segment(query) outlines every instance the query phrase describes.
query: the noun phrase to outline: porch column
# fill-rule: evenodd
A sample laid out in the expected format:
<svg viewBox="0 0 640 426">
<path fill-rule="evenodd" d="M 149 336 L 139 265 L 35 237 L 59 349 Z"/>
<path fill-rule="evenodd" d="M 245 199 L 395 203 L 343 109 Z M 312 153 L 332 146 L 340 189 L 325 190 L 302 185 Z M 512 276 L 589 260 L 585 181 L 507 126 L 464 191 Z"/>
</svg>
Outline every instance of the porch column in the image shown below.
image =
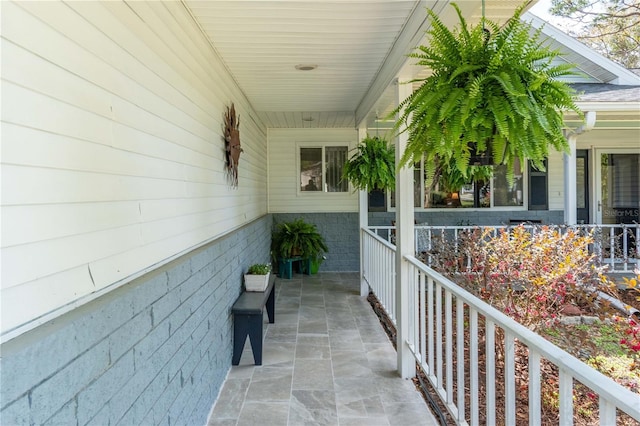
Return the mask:
<svg viewBox="0 0 640 426">
<path fill-rule="evenodd" d="M 410 378 L 415 376 L 415 362 L 407 344 L 408 332 L 408 305 L 409 301 L 408 282 L 413 279 L 410 275 L 409 265 L 404 259 L 404 255 L 414 255 L 414 238 L 413 173 L 411 164 L 396 170 L 396 263 L 396 291 L 397 347 L 397 365 L 398 371 L 402 378 Z M 401 133 L 395 145 L 396 157 L 396 164 L 400 164 L 400 159 L 406 148 L 408 137 L 408 133 Z M 402 79 L 396 82 L 398 98 L 398 104 L 411 94 L 412 86 L 401 82 L 409 79 Z"/>
<path fill-rule="evenodd" d="M 569 144 L 569 153 L 564 153 L 564 221 L 566 225 L 573 225 L 577 224 L 577 194 L 576 155 L 576 142 L 577 136 L 574 132 L 566 136 Z"/>
<path fill-rule="evenodd" d="M 358 190 L 359 209 L 358 207 L 359 215 L 359 225 L 360 271 L 360 296 L 365 297 L 369 295 L 369 287 L 364 278 L 364 258 L 363 235 L 363 229 L 368 227 L 368 193 L 364 190 Z M 366 137 L 367 131 L 366 125 L 358 129 L 358 144 Z"/>
<path fill-rule="evenodd" d="M 564 220 L 566 225 L 577 225 L 577 195 L 576 148 L 577 136 L 591 130 L 595 127 L 596 119 L 596 111 L 587 111 L 584 118 L 584 122 L 574 130 L 565 130 L 564 134 L 567 139 L 569 146 L 569 153 L 564 155 Z"/>
</svg>

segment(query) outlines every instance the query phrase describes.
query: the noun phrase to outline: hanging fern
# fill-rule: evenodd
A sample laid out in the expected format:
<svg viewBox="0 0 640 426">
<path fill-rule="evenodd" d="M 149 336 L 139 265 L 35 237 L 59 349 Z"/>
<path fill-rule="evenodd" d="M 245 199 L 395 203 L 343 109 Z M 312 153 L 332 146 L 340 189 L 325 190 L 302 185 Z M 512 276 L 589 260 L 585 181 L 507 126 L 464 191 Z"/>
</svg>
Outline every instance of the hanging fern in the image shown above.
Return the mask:
<svg viewBox="0 0 640 426">
<path fill-rule="evenodd" d="M 349 180 L 356 189 L 366 190 L 370 191 L 376 189 L 393 189 L 395 185 L 395 152 L 394 147 L 385 140 L 376 136 L 374 137 L 367 136 L 361 142 L 356 149 L 356 151 L 343 167 L 343 179 Z"/>
<path fill-rule="evenodd" d="M 575 93 L 571 87 L 555 78 L 574 74 L 570 64 L 554 65 L 553 60 L 561 54 L 549 48 L 540 41 L 541 30 L 530 33 L 530 25 L 519 20 L 524 6 L 518 8 L 511 19 L 502 27 L 484 18 L 477 26 L 468 26 L 457 4 L 452 4 L 458 14 L 460 25 L 458 30 L 450 31 L 433 11 L 427 10 L 431 23 L 429 46 L 421 46 L 410 57 L 418 59 L 418 65 L 428 67 L 433 71 L 432 75 L 423 80 L 421 86 L 399 105 L 392 115 L 399 116 L 395 128 L 409 133 L 407 146 L 400 165 L 412 163 L 424 157 L 426 162 L 440 161 L 448 165 L 455 164 L 462 174 L 468 178 L 472 150 L 493 155 L 493 164 L 506 164 L 512 179 L 514 159 L 528 159 L 540 170 L 544 169 L 543 161 L 548 155 L 550 146 L 559 151 L 567 151 L 568 145 L 563 133 L 563 111 L 572 110 L 582 115 L 575 103 Z"/>
</svg>

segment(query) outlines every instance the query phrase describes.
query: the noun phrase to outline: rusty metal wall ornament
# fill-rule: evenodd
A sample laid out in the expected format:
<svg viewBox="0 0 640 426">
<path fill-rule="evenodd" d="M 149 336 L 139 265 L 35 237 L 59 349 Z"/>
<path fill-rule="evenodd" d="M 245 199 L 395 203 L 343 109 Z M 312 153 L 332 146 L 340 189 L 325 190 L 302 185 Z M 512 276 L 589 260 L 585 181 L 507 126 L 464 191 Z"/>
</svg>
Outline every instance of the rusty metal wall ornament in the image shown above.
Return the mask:
<svg viewBox="0 0 640 426">
<path fill-rule="evenodd" d="M 240 154 L 243 151 L 241 147 L 239 133 L 239 117 L 236 113 L 233 102 L 229 108 L 228 106 L 224 116 L 224 128 L 225 150 L 227 176 L 230 184 L 233 188 L 237 188 L 238 184 L 238 165 Z"/>
</svg>

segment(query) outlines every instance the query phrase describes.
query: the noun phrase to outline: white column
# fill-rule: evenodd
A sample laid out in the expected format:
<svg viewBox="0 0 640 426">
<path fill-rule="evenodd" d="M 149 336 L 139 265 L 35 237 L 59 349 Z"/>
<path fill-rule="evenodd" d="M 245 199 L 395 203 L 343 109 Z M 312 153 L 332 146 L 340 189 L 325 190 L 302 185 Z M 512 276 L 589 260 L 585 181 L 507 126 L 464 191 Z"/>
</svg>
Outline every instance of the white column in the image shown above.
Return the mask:
<svg viewBox="0 0 640 426">
<path fill-rule="evenodd" d="M 569 153 L 564 153 L 564 221 L 566 225 L 573 225 L 577 224 L 577 186 L 576 163 L 576 143 L 577 135 L 573 133 L 569 134 L 565 134 L 569 144 Z"/>
<path fill-rule="evenodd" d="M 368 296 L 369 292 L 369 287 L 364 278 L 364 258 L 363 235 L 363 229 L 368 227 L 368 193 L 364 190 L 358 190 L 359 210 L 359 226 L 360 262 L 360 295 L 364 297 Z M 367 131 L 366 126 L 358 128 L 358 144 L 366 137 Z"/>
<path fill-rule="evenodd" d="M 410 164 L 396 171 L 396 286 L 397 346 L 397 366 L 399 374 L 404 378 L 410 378 L 415 376 L 415 362 L 406 342 L 408 337 L 408 283 L 411 278 L 409 274 L 409 265 L 404 259 L 404 255 L 414 255 L 414 217 L 413 194 L 413 174 L 412 165 Z M 400 164 L 400 159 L 406 148 L 408 137 L 408 133 L 402 133 L 398 138 L 395 145 L 396 151 L 396 164 Z M 412 85 L 404 83 L 397 83 L 398 104 L 411 95 Z"/>
</svg>

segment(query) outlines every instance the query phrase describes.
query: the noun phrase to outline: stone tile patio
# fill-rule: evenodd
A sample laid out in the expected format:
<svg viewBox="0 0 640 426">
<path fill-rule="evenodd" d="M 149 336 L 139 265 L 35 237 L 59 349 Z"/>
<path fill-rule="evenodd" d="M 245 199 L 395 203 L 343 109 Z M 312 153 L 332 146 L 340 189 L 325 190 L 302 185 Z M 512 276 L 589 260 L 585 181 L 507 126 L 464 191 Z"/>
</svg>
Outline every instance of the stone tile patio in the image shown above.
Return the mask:
<svg viewBox="0 0 640 426">
<path fill-rule="evenodd" d="M 359 296 L 359 277 L 353 273 L 321 273 L 313 276 L 295 275 L 292 280 L 276 280 L 276 313 L 275 324 L 268 324 L 265 314 L 265 336 L 262 366 L 254 366 L 250 345 L 248 340 L 239 365 L 232 367 L 210 417 L 208 426 L 301 425 L 438 425 L 425 402 L 410 380 L 401 379 L 396 372 L 396 353 L 367 301 Z"/>
</svg>

